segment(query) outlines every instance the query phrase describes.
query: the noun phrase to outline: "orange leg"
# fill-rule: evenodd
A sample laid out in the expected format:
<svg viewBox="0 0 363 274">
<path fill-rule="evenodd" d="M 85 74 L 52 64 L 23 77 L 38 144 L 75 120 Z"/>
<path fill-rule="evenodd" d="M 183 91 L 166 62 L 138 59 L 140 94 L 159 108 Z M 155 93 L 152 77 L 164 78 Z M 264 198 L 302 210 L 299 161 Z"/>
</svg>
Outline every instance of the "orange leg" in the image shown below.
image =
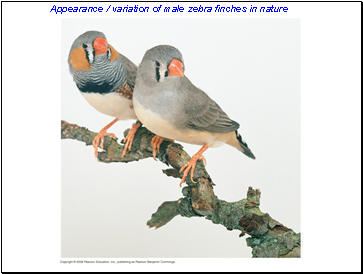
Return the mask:
<svg viewBox="0 0 363 274">
<path fill-rule="evenodd" d="M 130 151 L 131 149 L 134 137 L 138 129 L 141 125 L 140 121 L 135 124 L 135 122 L 132 126 L 132 127 L 129 132 L 124 141 L 125 143 L 123 152 L 121 156 L 123 158 L 128 150 Z"/>
<path fill-rule="evenodd" d="M 190 175 L 192 183 L 197 183 L 193 181 L 195 165 L 198 160 L 201 159 L 204 161 L 205 161 L 205 157 L 201 155 L 209 148 L 207 145 L 203 145 L 203 146 L 191 159 L 191 160 L 180 169 L 179 173 L 184 172 L 182 179 L 180 183 L 180 188 L 185 179 L 191 169 L 191 171 Z"/>
<path fill-rule="evenodd" d="M 168 139 L 167 139 L 157 135 L 156 135 L 152 138 L 151 142 L 153 149 L 153 157 L 155 161 L 157 161 L 156 156 L 156 150 L 159 154 L 160 153 L 159 148 L 160 150 L 160 146 L 164 140 L 166 140 L 170 141 L 174 143 L 176 141 Z"/>
<path fill-rule="evenodd" d="M 112 133 L 107 133 L 107 130 L 114 124 L 118 121 L 118 118 L 115 118 L 113 121 L 100 130 L 100 131 L 95 137 L 93 141 L 94 152 L 96 159 L 98 155 L 98 145 L 100 144 L 101 149 L 103 150 L 104 138 L 105 136 L 109 136 L 113 138 L 118 138 Z"/>
</svg>

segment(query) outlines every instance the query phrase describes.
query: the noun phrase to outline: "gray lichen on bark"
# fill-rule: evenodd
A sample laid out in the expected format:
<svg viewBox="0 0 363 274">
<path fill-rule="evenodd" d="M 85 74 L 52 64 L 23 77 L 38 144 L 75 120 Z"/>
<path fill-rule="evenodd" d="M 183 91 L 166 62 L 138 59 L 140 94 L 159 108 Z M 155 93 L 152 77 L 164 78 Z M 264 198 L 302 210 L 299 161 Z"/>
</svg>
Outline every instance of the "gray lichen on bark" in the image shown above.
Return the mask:
<svg viewBox="0 0 363 274">
<path fill-rule="evenodd" d="M 205 167 L 203 162 L 197 162 L 193 179 L 197 183 L 193 183 L 188 175 L 186 181 L 187 186 L 183 187 L 182 191 L 183 197 L 176 201 L 163 202 L 147 223 L 149 227 L 159 228 L 165 225 L 176 216 L 191 217 L 204 217 L 216 224 L 224 225 L 228 230 L 241 230 L 240 236 L 249 235 L 250 237 L 246 239 L 247 245 L 252 247 L 252 257 L 285 257 L 300 257 L 301 236 L 272 218 L 266 213 L 261 212 L 259 208 L 261 192 L 249 187 L 246 198 L 235 202 L 229 202 L 218 199 L 213 190 L 214 184 Z M 98 153 L 98 160 L 105 163 L 138 161 L 152 156 L 151 138 L 155 135 L 142 126 L 136 133 L 132 146 L 132 150 L 126 154 L 124 158 L 120 158 L 124 147 L 111 137 L 105 137 L 104 146 L 104 151 Z M 171 167 L 162 171 L 165 175 L 177 178 L 183 177 L 179 172 L 180 168 L 191 159 L 180 144 L 164 141 L 157 156 L 160 161 Z M 74 139 L 91 145 L 96 133 L 82 127 L 62 121 L 61 126 L 61 139 Z M 125 137 L 128 131 L 124 133 Z"/>
</svg>

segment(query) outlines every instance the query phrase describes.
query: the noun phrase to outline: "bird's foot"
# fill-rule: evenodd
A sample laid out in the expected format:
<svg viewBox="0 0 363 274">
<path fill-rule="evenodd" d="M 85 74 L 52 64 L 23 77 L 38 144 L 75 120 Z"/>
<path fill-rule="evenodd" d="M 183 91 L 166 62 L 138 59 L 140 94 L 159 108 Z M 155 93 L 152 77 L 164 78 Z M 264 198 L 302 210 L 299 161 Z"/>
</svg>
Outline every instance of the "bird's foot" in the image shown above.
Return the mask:
<svg viewBox="0 0 363 274">
<path fill-rule="evenodd" d="M 103 151 L 104 140 L 104 136 L 109 136 L 115 139 L 117 139 L 116 135 L 112 133 L 107 133 L 107 131 L 112 125 L 118 121 L 118 118 L 115 118 L 114 120 L 107 125 L 102 129 L 100 131 L 95 137 L 93 140 L 94 153 L 96 158 L 97 158 L 98 154 L 98 145 L 100 145 L 100 147 Z"/>
<path fill-rule="evenodd" d="M 161 143 L 164 141 L 164 138 L 160 136 L 156 135 L 152 138 L 151 143 L 151 144 L 153 148 L 153 157 L 155 161 L 157 161 L 156 156 L 156 150 L 159 154 L 161 152 L 159 151 Z"/>
<path fill-rule="evenodd" d="M 184 173 L 180 183 L 180 188 L 184 182 L 186 177 L 190 170 L 191 170 L 191 180 L 193 183 L 197 183 L 193 180 L 195 166 L 197 161 L 200 158 L 194 158 L 194 155 L 191 160 L 180 169 L 179 173 L 182 173 L 184 170 Z"/>
<path fill-rule="evenodd" d="M 160 147 L 163 141 L 165 140 L 170 141 L 174 143 L 176 142 L 173 140 L 161 137 L 161 136 L 156 135 L 152 138 L 151 143 L 151 144 L 153 148 L 153 157 L 155 161 L 157 161 L 156 156 L 156 152 L 159 153 L 160 153 Z"/>
<path fill-rule="evenodd" d="M 98 145 L 100 145 L 100 147 L 103 151 L 104 149 L 104 138 L 105 136 L 109 136 L 115 139 L 117 138 L 115 134 L 113 133 L 107 133 L 107 131 L 103 129 L 94 137 L 93 142 L 94 152 L 96 159 L 98 155 Z"/>
<path fill-rule="evenodd" d="M 141 125 L 141 123 L 139 122 L 133 124 L 131 129 L 129 131 L 127 136 L 125 137 L 124 142 L 125 143 L 123 152 L 121 156 L 123 158 L 127 152 L 127 150 L 131 151 L 132 144 L 134 139 L 134 137 L 138 129 Z"/>
<path fill-rule="evenodd" d="M 196 183 L 193 179 L 194 175 L 194 171 L 195 167 L 197 161 L 203 161 L 206 166 L 206 161 L 205 157 L 202 154 L 204 151 L 208 149 L 208 147 L 207 145 L 203 145 L 203 147 L 193 156 L 189 162 L 182 166 L 179 172 L 180 173 L 184 172 L 183 176 L 180 183 L 180 188 L 185 181 L 185 180 L 190 170 L 190 177 L 192 182 L 195 183 Z"/>
</svg>

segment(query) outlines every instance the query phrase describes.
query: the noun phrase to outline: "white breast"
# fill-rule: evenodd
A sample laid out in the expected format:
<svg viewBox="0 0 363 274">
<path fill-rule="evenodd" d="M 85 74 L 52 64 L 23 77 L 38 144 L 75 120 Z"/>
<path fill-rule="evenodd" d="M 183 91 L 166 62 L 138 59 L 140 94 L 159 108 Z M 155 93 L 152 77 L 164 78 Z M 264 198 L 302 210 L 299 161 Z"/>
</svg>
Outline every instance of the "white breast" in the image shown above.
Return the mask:
<svg viewBox="0 0 363 274">
<path fill-rule="evenodd" d="M 89 104 L 97 110 L 102 113 L 110 116 L 115 117 L 121 120 L 137 119 L 135 112 L 133 108 L 133 104 L 132 100 L 126 98 L 114 92 L 114 93 L 103 94 L 95 93 L 82 93 L 82 94 Z"/>
<path fill-rule="evenodd" d="M 198 145 L 202 145 L 206 144 L 211 147 L 217 147 L 228 141 L 232 133 L 213 133 L 205 131 L 199 131 L 190 129 L 186 130 L 180 130 L 176 128 L 170 123 L 162 118 L 163 117 L 156 113 L 151 111 L 150 109 L 145 109 L 135 98 L 133 99 L 135 112 L 138 118 L 144 125 L 148 129 L 152 132 L 162 137 L 182 142 Z"/>
</svg>

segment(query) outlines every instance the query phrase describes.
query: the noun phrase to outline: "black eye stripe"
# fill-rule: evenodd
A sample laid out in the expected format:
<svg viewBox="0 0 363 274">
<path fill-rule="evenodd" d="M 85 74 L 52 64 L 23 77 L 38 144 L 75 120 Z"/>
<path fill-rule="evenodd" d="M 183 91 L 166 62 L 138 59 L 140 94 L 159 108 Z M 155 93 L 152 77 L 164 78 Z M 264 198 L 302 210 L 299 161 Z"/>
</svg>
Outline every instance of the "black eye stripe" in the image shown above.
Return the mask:
<svg viewBox="0 0 363 274">
<path fill-rule="evenodd" d="M 112 50 L 108 47 L 107 55 L 108 59 L 110 59 L 112 54 L 111 51 Z"/>
<path fill-rule="evenodd" d="M 159 83 L 160 78 L 160 74 L 159 67 L 156 67 L 156 78 Z"/>
<path fill-rule="evenodd" d="M 85 53 L 86 51 L 86 57 L 89 63 L 90 63 L 89 53 L 86 49 Z"/>
<path fill-rule="evenodd" d="M 87 44 L 83 43 L 82 46 L 82 47 L 84 50 L 86 54 L 86 58 L 90 64 L 92 64 L 94 59 L 95 54 L 95 50 L 93 49 L 92 51 Z M 93 56 L 90 56 L 91 55 Z"/>
<path fill-rule="evenodd" d="M 95 52 L 95 50 L 91 51 L 87 50 L 85 50 L 86 56 L 86 58 L 90 64 L 92 64 L 94 60 Z M 93 56 L 90 56 L 91 55 Z"/>
</svg>

